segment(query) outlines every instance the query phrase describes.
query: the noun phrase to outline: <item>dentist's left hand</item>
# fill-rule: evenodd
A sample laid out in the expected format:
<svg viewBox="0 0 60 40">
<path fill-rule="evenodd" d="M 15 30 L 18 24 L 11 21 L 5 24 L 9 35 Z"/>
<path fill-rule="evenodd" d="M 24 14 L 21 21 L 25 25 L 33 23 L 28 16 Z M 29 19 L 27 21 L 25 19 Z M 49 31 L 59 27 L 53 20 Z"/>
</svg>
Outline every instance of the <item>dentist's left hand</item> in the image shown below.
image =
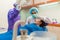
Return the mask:
<svg viewBox="0 0 60 40">
<path fill-rule="evenodd" d="M 19 5 L 17 5 L 16 8 L 16 10 L 20 11 L 21 10 L 21 6 Z"/>
</svg>

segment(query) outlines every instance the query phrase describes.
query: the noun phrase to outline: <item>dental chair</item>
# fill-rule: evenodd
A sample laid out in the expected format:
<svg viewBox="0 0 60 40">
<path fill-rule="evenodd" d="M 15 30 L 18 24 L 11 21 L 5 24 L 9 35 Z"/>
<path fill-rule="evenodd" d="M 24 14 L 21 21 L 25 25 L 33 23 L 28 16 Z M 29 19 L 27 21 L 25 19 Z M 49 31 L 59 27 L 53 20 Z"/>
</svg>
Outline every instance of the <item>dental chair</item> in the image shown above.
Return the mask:
<svg viewBox="0 0 60 40">
<path fill-rule="evenodd" d="M 24 25 L 25 23 L 25 21 L 22 21 L 21 20 L 17 21 L 14 25 L 13 33 L 13 37 L 12 40 L 17 40 L 17 33 L 18 25 L 21 24 L 19 25 Z"/>
</svg>

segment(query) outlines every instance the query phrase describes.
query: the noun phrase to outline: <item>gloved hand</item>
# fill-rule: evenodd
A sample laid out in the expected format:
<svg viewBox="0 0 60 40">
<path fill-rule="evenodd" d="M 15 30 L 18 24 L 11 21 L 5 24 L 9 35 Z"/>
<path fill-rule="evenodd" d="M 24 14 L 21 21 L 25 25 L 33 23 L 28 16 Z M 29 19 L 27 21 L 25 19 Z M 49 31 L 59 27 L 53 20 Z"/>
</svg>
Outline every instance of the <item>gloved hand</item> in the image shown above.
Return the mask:
<svg viewBox="0 0 60 40">
<path fill-rule="evenodd" d="M 16 8 L 16 10 L 20 11 L 21 10 L 21 6 L 19 5 L 17 5 Z"/>
</svg>

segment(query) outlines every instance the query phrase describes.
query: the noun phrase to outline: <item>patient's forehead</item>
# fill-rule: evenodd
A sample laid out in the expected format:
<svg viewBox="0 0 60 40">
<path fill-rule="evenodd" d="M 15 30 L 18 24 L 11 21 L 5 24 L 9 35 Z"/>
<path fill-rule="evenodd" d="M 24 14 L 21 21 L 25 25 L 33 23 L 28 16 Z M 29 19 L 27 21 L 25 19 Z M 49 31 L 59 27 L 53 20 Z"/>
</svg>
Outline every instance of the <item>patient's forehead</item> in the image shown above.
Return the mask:
<svg viewBox="0 0 60 40">
<path fill-rule="evenodd" d="M 41 21 L 41 19 L 40 18 L 36 18 L 35 21 Z"/>
</svg>

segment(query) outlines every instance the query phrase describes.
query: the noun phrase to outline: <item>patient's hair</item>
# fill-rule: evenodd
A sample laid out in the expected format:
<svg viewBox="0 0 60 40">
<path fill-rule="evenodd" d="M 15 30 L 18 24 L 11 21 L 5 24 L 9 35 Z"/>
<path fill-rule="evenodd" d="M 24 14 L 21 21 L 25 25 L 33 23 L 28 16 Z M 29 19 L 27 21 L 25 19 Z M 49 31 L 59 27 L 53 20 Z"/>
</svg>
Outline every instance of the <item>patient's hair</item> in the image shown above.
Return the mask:
<svg viewBox="0 0 60 40">
<path fill-rule="evenodd" d="M 42 19 L 39 21 L 43 23 L 38 26 L 43 27 L 44 27 L 48 25 L 49 24 L 45 22 L 43 18 L 39 17 L 34 18 L 37 19 Z"/>
<path fill-rule="evenodd" d="M 41 20 L 42 24 L 38 25 L 41 27 L 44 27 L 48 25 L 48 23 L 44 22 L 46 21 Z"/>
</svg>

